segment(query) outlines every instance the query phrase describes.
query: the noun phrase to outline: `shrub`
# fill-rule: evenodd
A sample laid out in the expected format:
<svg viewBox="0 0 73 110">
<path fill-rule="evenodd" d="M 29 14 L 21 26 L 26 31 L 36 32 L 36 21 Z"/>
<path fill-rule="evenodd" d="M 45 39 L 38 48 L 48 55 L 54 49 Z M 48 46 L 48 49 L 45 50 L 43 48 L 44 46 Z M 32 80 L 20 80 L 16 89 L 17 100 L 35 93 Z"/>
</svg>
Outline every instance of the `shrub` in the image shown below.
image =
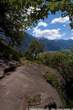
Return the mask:
<svg viewBox="0 0 73 110">
<path fill-rule="evenodd" d="M 73 106 L 73 102 L 72 104 L 73 100 L 73 53 L 69 53 L 67 54 L 64 52 L 51 52 L 47 53 L 42 53 L 37 56 L 37 60 L 41 63 L 42 63 L 48 66 L 56 68 L 62 76 L 64 78 L 63 87 L 62 86 L 63 90 L 65 99 L 68 106 L 71 107 Z M 46 77 L 46 78 L 54 87 L 58 88 L 59 85 L 58 84 L 57 80 L 55 76 L 50 76 L 50 75 L 49 73 Z"/>
</svg>

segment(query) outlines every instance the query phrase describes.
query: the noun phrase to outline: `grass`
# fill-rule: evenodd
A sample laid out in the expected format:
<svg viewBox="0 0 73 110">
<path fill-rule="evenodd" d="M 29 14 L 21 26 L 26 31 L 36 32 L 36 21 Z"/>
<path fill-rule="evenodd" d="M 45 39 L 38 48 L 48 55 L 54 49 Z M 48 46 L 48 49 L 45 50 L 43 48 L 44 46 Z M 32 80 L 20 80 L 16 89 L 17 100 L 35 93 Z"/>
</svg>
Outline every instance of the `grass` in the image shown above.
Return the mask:
<svg viewBox="0 0 73 110">
<path fill-rule="evenodd" d="M 37 94 L 39 95 L 31 96 L 27 96 L 26 98 L 28 106 L 35 106 L 40 105 L 41 101 L 41 95 Z"/>
</svg>

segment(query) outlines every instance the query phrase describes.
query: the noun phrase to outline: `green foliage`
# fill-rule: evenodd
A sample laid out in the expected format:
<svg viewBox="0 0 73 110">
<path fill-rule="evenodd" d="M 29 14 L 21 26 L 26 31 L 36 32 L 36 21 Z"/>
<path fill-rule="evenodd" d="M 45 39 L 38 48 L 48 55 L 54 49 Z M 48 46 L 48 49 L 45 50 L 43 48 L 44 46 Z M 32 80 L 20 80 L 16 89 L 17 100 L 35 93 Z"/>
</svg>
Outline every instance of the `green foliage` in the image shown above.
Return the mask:
<svg viewBox="0 0 73 110">
<path fill-rule="evenodd" d="M 62 84 L 63 80 L 62 78 L 57 71 L 55 72 L 57 73 L 53 74 L 49 72 L 46 72 L 44 76 L 44 77 L 49 84 L 51 84 L 55 89 L 56 87 L 56 89 L 58 92 L 62 101 L 63 105 L 66 106 L 66 103 L 64 97 L 64 92 L 62 87 L 63 85 L 62 86 L 63 82 Z M 59 76 L 58 77 L 58 75 L 59 75 Z"/>
<path fill-rule="evenodd" d="M 40 105 L 41 101 L 41 96 L 42 95 L 38 94 L 34 96 L 27 96 L 26 98 L 28 106 L 32 106 L 30 107 Z"/>
<path fill-rule="evenodd" d="M 36 40 L 32 40 L 26 52 L 25 51 L 25 56 L 26 58 L 31 60 L 35 60 L 37 55 L 38 54 L 43 51 L 43 46 L 40 42 Z"/>
<path fill-rule="evenodd" d="M 55 53 L 49 52 L 51 53 L 42 53 L 44 54 L 40 53 L 37 57 L 37 60 L 42 62 L 42 63 L 56 68 L 57 67 L 65 60 L 67 56 L 63 53 L 59 52 L 53 52 Z"/>
<path fill-rule="evenodd" d="M 73 28 L 73 2 L 72 4 L 70 0 L 63 0 L 57 1 L 59 0 L 53 0 L 51 1 L 45 0 L 45 3 L 44 0 L 0 0 L 0 29 L 2 29 L 7 37 L 8 40 L 8 36 L 10 40 L 9 41 L 9 45 L 13 47 L 18 46 L 21 42 L 23 38 L 24 34 L 24 32 L 28 27 L 32 25 L 33 26 L 35 26 L 37 22 L 39 19 L 43 19 L 48 16 L 48 12 L 50 15 L 50 13 L 55 14 L 55 12 L 60 10 L 62 12 L 62 16 L 67 16 L 68 14 L 71 22 L 70 23 L 71 28 Z M 27 53 L 29 57 L 29 55 L 32 56 L 30 57 L 35 56 L 31 54 L 32 50 L 31 48 L 31 52 Z M 35 53 L 32 54 L 38 53 L 36 51 Z M 39 53 L 40 49 L 39 51 L 37 50 Z"/>
<path fill-rule="evenodd" d="M 12 59 L 19 61 L 21 54 L 18 53 L 15 49 L 10 46 L 6 44 L 4 44 L 6 43 L 1 40 L 0 41 L 0 58 L 2 58 L 8 60 L 8 61 Z"/>
<path fill-rule="evenodd" d="M 60 11 L 62 12 L 62 16 L 66 16 L 69 15 L 71 23 L 70 21 L 70 25 L 72 29 L 73 27 L 73 2 L 72 4 L 71 0 L 56 0 L 48 1 L 50 0 L 45 0 L 45 3 L 44 0 L 0 0 L 0 29 L 1 27 L 4 31 L 6 35 L 7 36 L 11 38 L 11 43 L 9 44 L 14 45 L 15 43 L 15 45 L 19 44 L 24 34 L 24 33 L 23 29 L 24 30 L 29 26 L 32 24 L 36 24 L 37 20 L 41 19 L 41 18 L 43 19 L 48 16 L 48 12 L 54 14 L 55 14 L 56 11 Z M 30 10 L 32 11 L 29 11 Z"/>
<path fill-rule="evenodd" d="M 49 66 L 53 67 L 57 69 L 64 79 L 64 82 L 61 83 L 63 83 L 63 87 L 62 88 L 64 93 L 64 97 L 68 106 L 69 107 L 73 107 L 73 53 L 71 52 L 72 53 L 57 52 L 53 52 L 55 53 L 52 52 L 50 53 L 42 53 L 37 56 L 37 59 L 39 62 Z M 57 81 L 56 81 L 54 76 L 47 76 L 47 78 L 51 81 L 53 82 L 51 82 L 53 86 L 57 87 L 58 85 L 57 86 Z"/>
<path fill-rule="evenodd" d="M 56 75 L 52 74 L 51 74 L 47 72 L 44 76 L 49 83 L 53 86 L 58 89 L 60 87 L 58 79 Z"/>
<path fill-rule="evenodd" d="M 23 37 L 24 33 L 23 29 L 26 29 L 27 25 L 28 26 L 33 22 L 30 18 L 30 14 L 28 14 L 28 11 L 29 7 L 33 6 L 35 8 L 38 4 L 39 6 L 42 0 L 35 0 L 37 1 L 29 0 L 0 0 L 0 29 L 1 27 L 4 31 L 6 35 L 7 36 L 11 38 L 11 41 L 12 45 L 16 45 L 20 43 L 21 38 Z M 34 10 L 35 12 L 35 9 Z"/>
</svg>

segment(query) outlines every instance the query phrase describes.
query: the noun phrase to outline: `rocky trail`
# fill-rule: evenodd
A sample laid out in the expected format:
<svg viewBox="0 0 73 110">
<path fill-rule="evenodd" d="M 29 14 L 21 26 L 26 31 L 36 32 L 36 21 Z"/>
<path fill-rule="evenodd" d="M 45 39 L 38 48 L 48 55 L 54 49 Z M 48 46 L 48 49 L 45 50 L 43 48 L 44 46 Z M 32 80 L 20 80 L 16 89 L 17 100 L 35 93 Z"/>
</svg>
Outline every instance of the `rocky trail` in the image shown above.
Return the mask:
<svg viewBox="0 0 73 110">
<path fill-rule="evenodd" d="M 43 76 L 47 71 L 54 73 L 56 71 L 52 69 L 42 65 L 38 64 L 26 64 L 23 66 L 21 66 L 16 69 L 16 71 L 8 73 L 10 74 L 8 75 L 7 75 L 3 78 L 0 80 L 0 110 L 26 110 L 25 108 L 34 106 L 37 107 L 45 107 L 49 105 L 47 104 L 55 103 L 57 107 L 62 107 L 63 105 L 58 93 L 57 93 L 56 89 L 52 87 L 49 83 L 47 83 Z"/>
</svg>

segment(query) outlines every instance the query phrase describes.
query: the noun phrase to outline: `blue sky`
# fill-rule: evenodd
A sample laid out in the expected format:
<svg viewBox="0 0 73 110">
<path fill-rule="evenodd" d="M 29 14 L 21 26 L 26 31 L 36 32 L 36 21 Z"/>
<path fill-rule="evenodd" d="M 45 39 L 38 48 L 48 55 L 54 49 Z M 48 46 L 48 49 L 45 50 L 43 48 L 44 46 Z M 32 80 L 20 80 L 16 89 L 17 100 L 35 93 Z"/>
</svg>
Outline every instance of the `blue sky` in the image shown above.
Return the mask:
<svg viewBox="0 0 73 110">
<path fill-rule="evenodd" d="M 54 15 L 50 15 L 52 14 L 48 15 L 48 17 L 44 19 L 45 20 L 40 19 L 35 27 L 29 28 L 27 30 L 28 33 L 37 38 L 46 38 L 51 40 L 56 39 L 63 39 L 68 40 L 69 39 L 73 39 L 73 29 L 72 31 L 69 25 L 70 21 L 69 22 L 69 17 L 67 16 L 62 18 L 61 15 L 61 14 L 62 13 L 58 12 Z"/>
</svg>

